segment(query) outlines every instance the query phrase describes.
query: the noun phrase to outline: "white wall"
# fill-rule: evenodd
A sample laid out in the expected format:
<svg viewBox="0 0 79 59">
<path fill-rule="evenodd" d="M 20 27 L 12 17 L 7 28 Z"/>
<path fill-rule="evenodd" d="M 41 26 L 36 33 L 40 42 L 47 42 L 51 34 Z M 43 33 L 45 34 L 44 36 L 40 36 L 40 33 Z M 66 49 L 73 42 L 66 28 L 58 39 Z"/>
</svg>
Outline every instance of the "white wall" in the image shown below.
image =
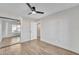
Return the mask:
<svg viewBox="0 0 79 59">
<path fill-rule="evenodd" d="M 58 46 L 68 49 L 75 52 L 79 53 L 79 6 L 72 8 L 70 8 L 70 9 L 59 12 L 52 15 L 50 15 L 44 18 L 40 19 L 41 29 L 41 40 L 45 41 Z"/>
</svg>

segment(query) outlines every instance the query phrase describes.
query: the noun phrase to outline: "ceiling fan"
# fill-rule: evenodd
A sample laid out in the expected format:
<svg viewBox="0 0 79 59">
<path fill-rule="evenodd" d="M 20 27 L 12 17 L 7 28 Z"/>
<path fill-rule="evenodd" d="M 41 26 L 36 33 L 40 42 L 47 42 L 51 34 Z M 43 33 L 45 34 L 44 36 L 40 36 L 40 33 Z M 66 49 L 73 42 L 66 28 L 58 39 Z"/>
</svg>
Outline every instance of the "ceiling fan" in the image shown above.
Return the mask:
<svg viewBox="0 0 79 59">
<path fill-rule="evenodd" d="M 38 11 L 37 11 L 35 6 L 32 7 L 29 3 L 26 3 L 26 5 L 30 8 L 32 12 L 28 13 L 28 15 L 34 14 L 38 14 L 36 13 L 40 14 L 44 14 L 44 12 Z"/>
</svg>

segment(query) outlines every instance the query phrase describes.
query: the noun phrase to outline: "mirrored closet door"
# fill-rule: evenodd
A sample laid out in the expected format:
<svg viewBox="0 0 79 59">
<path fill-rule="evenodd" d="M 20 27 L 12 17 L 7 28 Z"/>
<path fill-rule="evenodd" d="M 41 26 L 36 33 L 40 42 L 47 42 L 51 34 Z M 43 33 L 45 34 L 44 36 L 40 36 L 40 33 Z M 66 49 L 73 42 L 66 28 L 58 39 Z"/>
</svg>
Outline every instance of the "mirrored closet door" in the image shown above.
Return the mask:
<svg viewBox="0 0 79 59">
<path fill-rule="evenodd" d="M 20 20 L 14 20 L 10 19 L 6 18 L 8 19 L 2 18 L 0 18 L 0 48 L 3 47 L 4 47 L 16 44 L 20 42 L 21 29 L 21 25 Z"/>
</svg>

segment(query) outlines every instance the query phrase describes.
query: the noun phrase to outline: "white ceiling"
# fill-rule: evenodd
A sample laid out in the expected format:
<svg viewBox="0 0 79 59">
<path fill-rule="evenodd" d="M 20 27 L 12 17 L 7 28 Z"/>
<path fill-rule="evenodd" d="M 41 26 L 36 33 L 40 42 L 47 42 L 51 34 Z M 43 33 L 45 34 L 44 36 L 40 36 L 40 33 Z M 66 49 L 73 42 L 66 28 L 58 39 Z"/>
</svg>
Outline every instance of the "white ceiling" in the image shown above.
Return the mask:
<svg viewBox="0 0 79 59">
<path fill-rule="evenodd" d="M 26 18 L 27 17 L 35 19 L 39 19 L 48 15 L 61 11 L 75 6 L 79 5 L 79 4 L 75 3 L 77 4 L 69 3 L 71 4 L 65 3 L 31 3 L 31 5 L 36 7 L 36 10 L 45 12 L 45 14 L 40 14 L 32 15 L 28 15 L 29 11 L 30 13 L 31 11 L 28 6 L 24 3 L 0 3 L 0 16 L 8 16 L 12 17 L 10 16 L 17 17 L 22 17 Z"/>
</svg>

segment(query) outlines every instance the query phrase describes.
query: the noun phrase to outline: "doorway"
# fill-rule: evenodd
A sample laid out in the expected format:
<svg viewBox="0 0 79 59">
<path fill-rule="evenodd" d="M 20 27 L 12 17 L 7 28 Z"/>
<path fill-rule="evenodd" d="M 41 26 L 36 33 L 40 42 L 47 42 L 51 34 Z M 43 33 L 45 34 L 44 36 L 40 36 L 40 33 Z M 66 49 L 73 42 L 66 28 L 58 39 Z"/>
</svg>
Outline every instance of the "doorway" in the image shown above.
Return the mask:
<svg viewBox="0 0 79 59">
<path fill-rule="evenodd" d="M 37 23 L 37 40 L 40 40 L 40 23 Z"/>
</svg>

